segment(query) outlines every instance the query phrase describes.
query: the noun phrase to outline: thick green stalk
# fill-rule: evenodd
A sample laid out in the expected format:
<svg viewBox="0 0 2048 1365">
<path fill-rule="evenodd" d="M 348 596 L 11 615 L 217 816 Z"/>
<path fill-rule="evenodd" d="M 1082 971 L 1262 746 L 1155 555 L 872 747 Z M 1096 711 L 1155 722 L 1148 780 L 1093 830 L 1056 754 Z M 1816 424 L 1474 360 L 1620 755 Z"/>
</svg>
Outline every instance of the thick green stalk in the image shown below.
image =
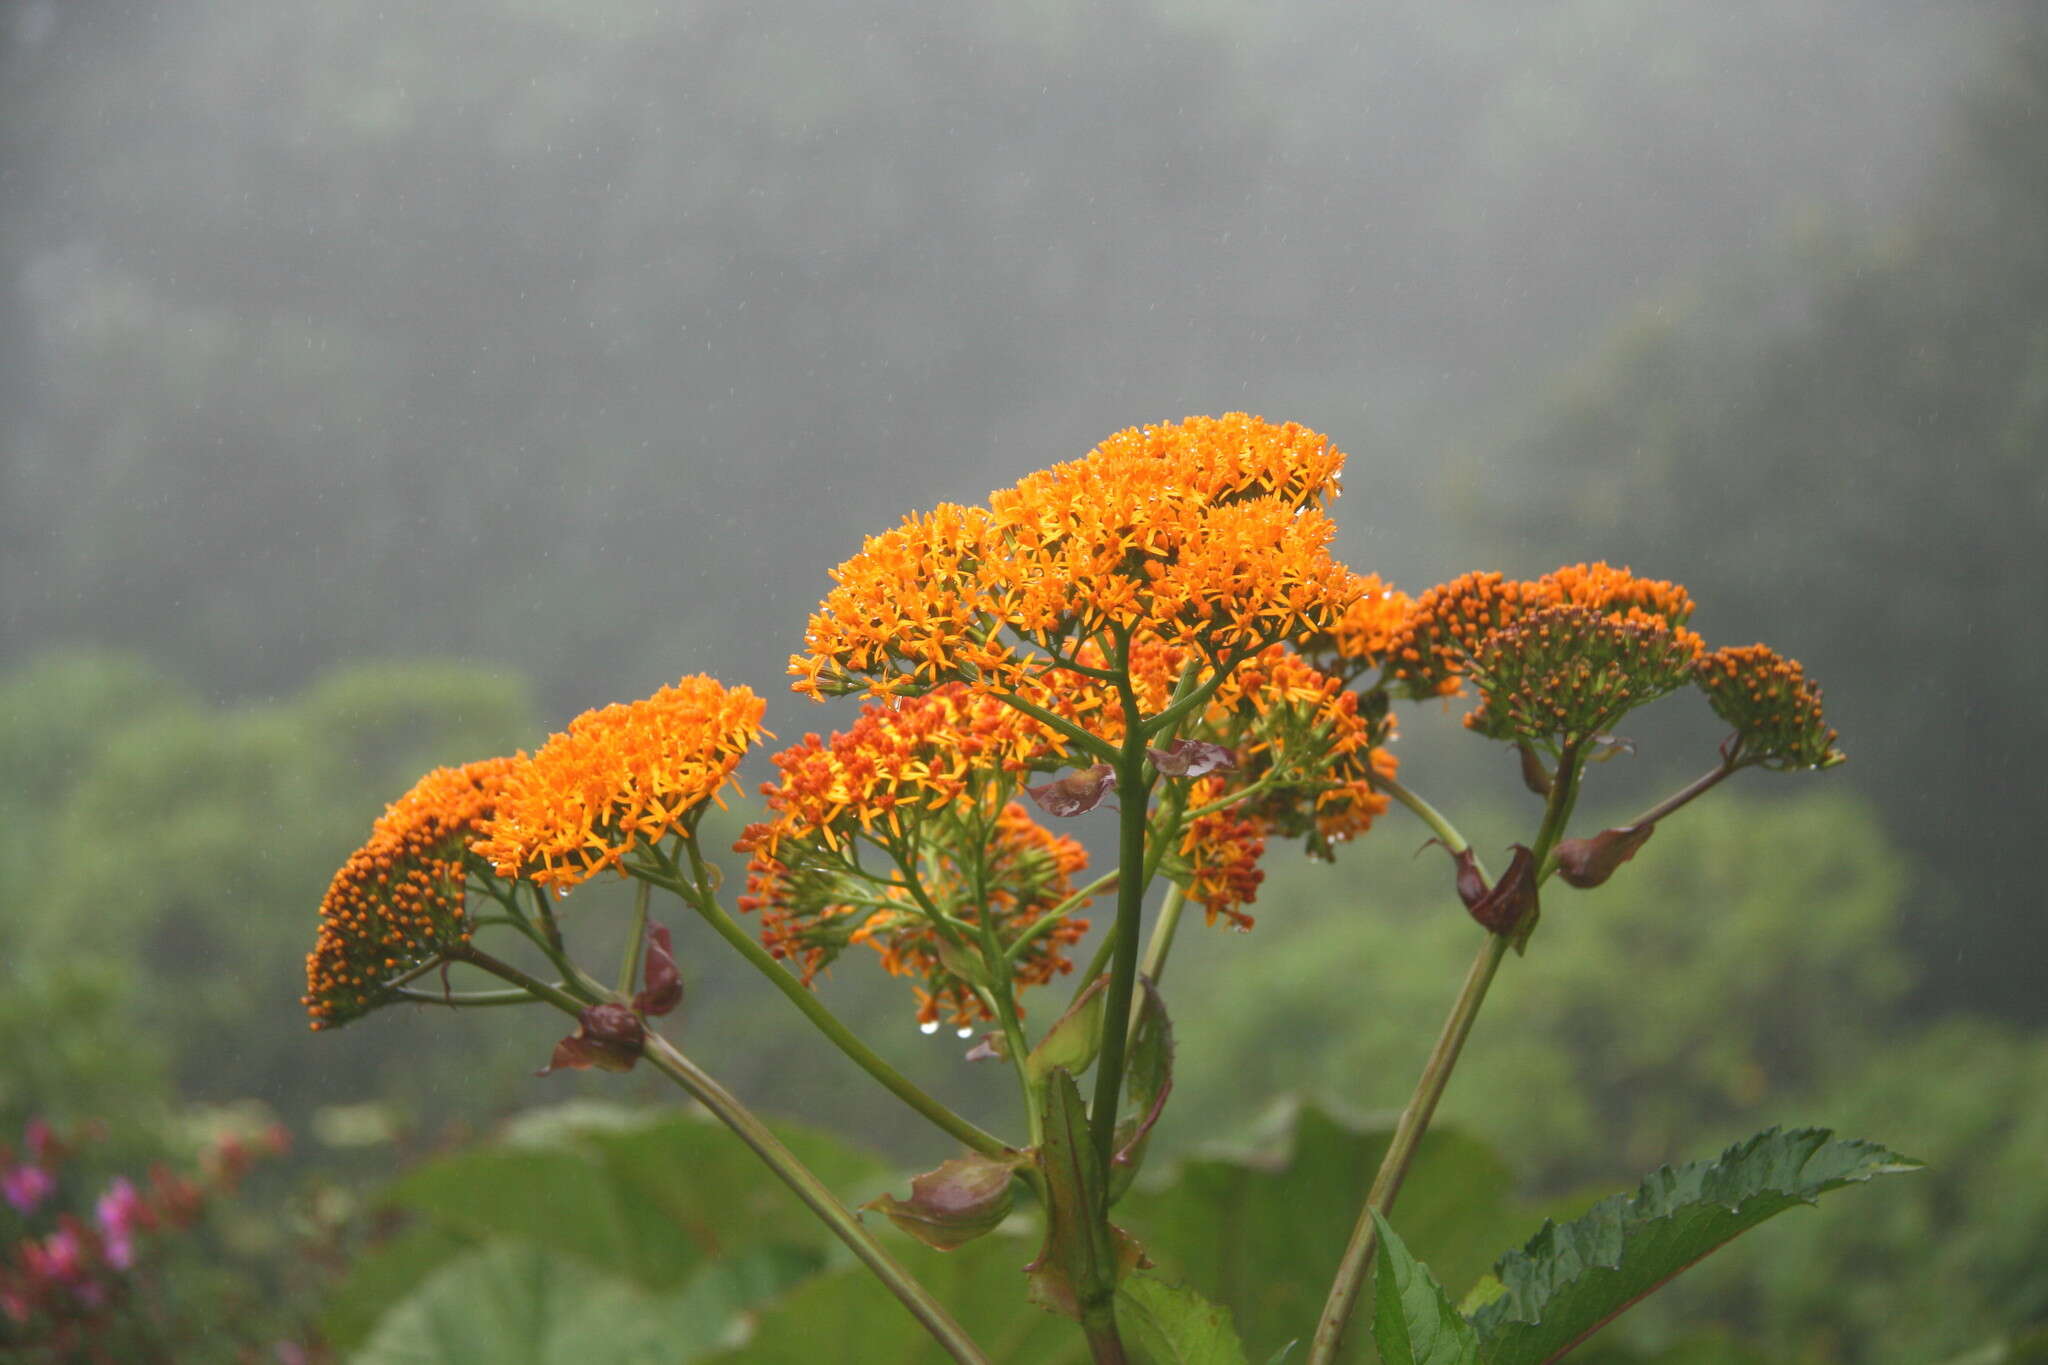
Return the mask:
<svg viewBox="0 0 2048 1365">
<path fill-rule="evenodd" d="M 631 873 L 673 892 L 692 905 L 711 927 L 771 982 L 834 1045 L 899 1099 L 944 1131 L 977 1152 L 994 1157 L 1006 1157 L 1013 1149 L 950 1109 L 908 1079 L 866 1045 L 809 990 L 731 919 L 714 897 L 679 878 L 671 878 L 645 866 L 630 867 Z"/>
<path fill-rule="evenodd" d="M 1116 938 L 1104 1008 L 1104 1034 L 1096 1065 L 1096 1087 L 1090 1119 L 1092 1137 L 1100 1163 L 1107 1171 L 1114 1155 L 1114 1139 L 1139 957 L 1142 907 L 1148 880 L 1140 873 L 1145 866 L 1149 789 L 1146 777 L 1145 737 L 1142 728 L 1134 723 L 1129 726 L 1116 770 L 1120 807 L 1119 886 Z M 1138 713 L 1134 697 L 1126 696 L 1126 715 Z"/>
</svg>

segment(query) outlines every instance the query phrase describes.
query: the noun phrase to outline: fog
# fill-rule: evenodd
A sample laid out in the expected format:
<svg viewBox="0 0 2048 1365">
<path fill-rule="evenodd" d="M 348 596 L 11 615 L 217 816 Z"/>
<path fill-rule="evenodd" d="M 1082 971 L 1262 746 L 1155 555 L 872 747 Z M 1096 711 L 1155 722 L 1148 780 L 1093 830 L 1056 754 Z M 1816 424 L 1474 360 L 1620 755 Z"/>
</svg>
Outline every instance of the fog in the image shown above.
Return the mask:
<svg viewBox="0 0 2048 1365">
<path fill-rule="evenodd" d="M 1602 558 L 1689 585 L 1710 644 L 1769 640 L 1819 678 L 1851 763 L 1823 776 L 1749 775 L 1688 847 L 1660 837 L 1633 922 L 1544 911 L 1556 963 L 1500 1013 L 1557 1025 L 1541 1053 L 1638 1172 L 1815 1097 L 1954 1119 L 1920 1154 L 2016 1139 L 2044 1088 L 2044 936 L 2026 859 L 2043 823 L 2048 505 L 2047 10 L 2028 2 L 1226 4 L 1203 0 L 727 5 L 621 0 L 6 0 L 0 14 L 0 1046 L 0 1118 L 256 1095 L 294 1124 L 344 1100 L 473 1122 L 541 1100 L 528 1075 L 546 1037 L 400 1010 L 309 1047 L 296 994 L 322 886 L 380 808 L 426 766 L 533 747 L 575 714 L 702 671 L 761 691 L 784 743 L 850 718 L 788 695 L 784 669 L 835 566 L 907 513 L 985 495 L 1126 427 L 1236 410 L 1308 424 L 1348 453 L 1338 555 L 1414 593 L 1475 567 L 1525 574 Z M 1209 1078 L 1328 1090 L 1396 1068 L 1360 1038 L 1442 1004 L 1323 975 L 1350 948 L 1427 957 L 1440 930 L 1399 916 L 1449 894 L 1411 824 L 1312 885 L 1290 848 L 1250 941 L 1188 948 L 1183 990 L 1214 1005 Z M 742 1089 L 895 1145 L 904 1121 L 764 992 L 753 998 L 684 942 L 692 1002 Z M 1583 1155 L 1566 1100 L 1506 1108 L 1522 1070 L 1445 1107 L 1551 1189 L 1620 1175 Z M 2012 1235 L 1926 1294 L 1986 1283 L 2021 1315 L 2048 1303 L 2037 1259 L 2048 1211 L 1941 1186 L 1941 1216 Z M 1595 814 L 1652 798 L 1712 761 L 1713 722 L 1699 715 L 1635 729 L 1636 757 L 1601 768 Z M 1420 707 L 1402 762 L 1475 797 L 1482 824 L 1521 798 L 1509 760 Z M 829 984 L 856 1023 L 886 1018 L 916 1075 L 958 1081 L 956 1040 L 916 1037 L 901 986 L 861 960 Z M 1883 1359 L 1884 1314 L 1847 1306 L 1840 1359 Z M 1615 1061 L 1645 1014 L 1685 1038 L 1662 1058 Z M 1623 1002 L 1594 1017 L 1543 993 L 1573 981 Z M 1226 1120 L 1179 1097 L 1184 1147 Z M 55 1016 L 82 1022 L 68 1051 L 42 1046 Z M 1649 943 L 1654 968 L 1599 946 Z M 1943 1079 L 1969 1101 L 1924 1102 Z"/>
</svg>

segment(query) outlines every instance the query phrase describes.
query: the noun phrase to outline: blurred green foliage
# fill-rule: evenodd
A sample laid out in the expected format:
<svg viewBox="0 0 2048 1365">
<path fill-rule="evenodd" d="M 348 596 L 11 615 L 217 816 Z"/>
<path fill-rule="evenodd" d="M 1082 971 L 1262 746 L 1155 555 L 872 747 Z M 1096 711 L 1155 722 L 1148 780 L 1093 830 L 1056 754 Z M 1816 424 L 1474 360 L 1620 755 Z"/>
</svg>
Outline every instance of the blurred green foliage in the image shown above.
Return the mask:
<svg viewBox="0 0 2048 1365">
<path fill-rule="evenodd" d="M 132 657 L 71 652 L 43 657 L 0 679 L 0 761 L 21 778 L 0 790 L 0 884 L 9 888 L 0 923 L 9 950 L 0 966 L 0 1124 L 17 1125 L 35 1112 L 53 1118 L 138 1117 L 171 1098 L 221 1101 L 257 1094 L 298 1127 L 317 1105 L 378 1095 L 432 1111 L 435 1086 L 453 1084 L 469 1065 L 444 1052 L 417 1058 L 405 1038 L 373 1026 L 322 1049 L 314 1067 L 299 996 L 318 903 L 329 877 L 381 808 L 431 766 L 506 751 L 533 737 L 525 689 L 502 675 L 461 665 L 373 665 L 339 671 L 289 702 L 210 707 Z M 495 1056 L 506 1031 L 448 1019 L 467 1044 Z M 465 1082 L 460 1109 L 480 1098 Z"/>
</svg>

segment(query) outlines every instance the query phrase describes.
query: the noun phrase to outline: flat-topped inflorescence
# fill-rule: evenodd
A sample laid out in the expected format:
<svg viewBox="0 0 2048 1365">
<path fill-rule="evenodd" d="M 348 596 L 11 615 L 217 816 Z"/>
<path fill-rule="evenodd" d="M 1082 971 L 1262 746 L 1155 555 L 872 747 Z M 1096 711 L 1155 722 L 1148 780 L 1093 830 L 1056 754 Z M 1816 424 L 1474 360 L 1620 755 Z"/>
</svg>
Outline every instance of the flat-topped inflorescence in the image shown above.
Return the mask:
<svg viewBox="0 0 2048 1365">
<path fill-rule="evenodd" d="M 1053 466 L 992 495 L 986 507 L 941 506 L 869 541 L 834 573 L 836 584 L 809 622 L 806 653 L 792 657 L 793 689 L 816 698 L 853 691 L 912 693 L 952 680 L 995 692 L 1016 692 L 1056 659 L 1072 658 L 1086 642 L 1140 630 L 1218 661 L 1254 651 L 1271 641 L 1331 630 L 1360 588 L 1328 552 L 1334 529 L 1321 505 L 1336 493 L 1343 457 L 1321 436 L 1303 427 L 1232 414 L 1117 433 L 1081 459 Z"/>
<path fill-rule="evenodd" d="M 475 849 L 504 876 L 564 890 L 608 868 L 619 870 L 627 852 L 675 834 L 689 835 L 707 805 L 718 803 L 740 760 L 762 734 L 763 700 L 744 686 L 728 688 L 709 677 L 696 674 L 665 687 L 646 699 L 585 712 L 507 774 L 497 807 Z"/>
<path fill-rule="evenodd" d="M 315 950 L 307 957 L 308 990 L 303 999 L 315 1030 L 336 1027 L 394 999 L 391 980 L 440 957 L 445 950 L 470 938 L 465 902 L 466 876 L 479 865 L 470 854 L 481 824 L 493 813 L 506 777 L 519 760 L 498 757 L 457 768 L 435 768 L 390 806 L 373 825 L 370 837 L 337 871 L 322 902 Z"/>
<path fill-rule="evenodd" d="M 1718 715 L 1737 730 L 1737 745 L 1730 758 L 1787 770 L 1831 767 L 1846 760 L 1837 745 L 1838 733 L 1824 721 L 1822 688 L 1807 678 L 1802 664 L 1784 658 L 1763 644 L 1723 648 L 1699 660 L 1695 680 Z"/>
</svg>

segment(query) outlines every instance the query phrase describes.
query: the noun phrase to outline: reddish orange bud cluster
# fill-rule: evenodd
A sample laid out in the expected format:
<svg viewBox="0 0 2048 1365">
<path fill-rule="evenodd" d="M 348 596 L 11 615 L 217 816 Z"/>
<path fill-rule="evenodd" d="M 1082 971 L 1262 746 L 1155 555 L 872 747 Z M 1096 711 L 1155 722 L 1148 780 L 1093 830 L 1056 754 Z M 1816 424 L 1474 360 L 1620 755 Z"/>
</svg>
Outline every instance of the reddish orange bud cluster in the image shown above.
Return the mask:
<svg viewBox="0 0 2048 1365">
<path fill-rule="evenodd" d="M 1581 743 L 1606 730 L 1628 711 L 1675 691 L 1687 682 L 1704 645 L 1694 633 L 1636 609 L 1625 616 L 1574 605 L 1541 608 L 1488 635 L 1465 666 L 1481 687 L 1481 703 L 1463 719 L 1467 727 L 1495 739 L 1564 745 Z"/>
<path fill-rule="evenodd" d="M 1235 808 L 1225 808 L 1190 820 L 1180 840 L 1179 854 L 1186 866 L 1187 898 L 1203 906 L 1207 923 L 1214 924 L 1220 915 L 1238 930 L 1249 930 L 1255 921 L 1243 908 L 1254 901 L 1265 874 L 1259 863 L 1265 852 L 1267 821 L 1238 813 Z M 1223 781 L 1213 778 L 1196 783 L 1190 799 L 1194 805 L 1206 804 L 1222 795 Z"/>
<path fill-rule="evenodd" d="M 1508 580 L 1498 573 L 1469 573 L 1424 593 L 1390 642 L 1391 676 L 1411 699 L 1458 692 L 1467 664 L 1489 635 L 1547 607 L 1577 607 L 1626 620 L 1656 620 L 1675 630 L 1689 619 L 1694 604 L 1685 589 L 1669 582 L 1639 578 L 1626 569 L 1597 563 L 1563 567 L 1536 580 Z"/>
<path fill-rule="evenodd" d="M 784 846 L 779 857 L 758 853 L 750 864 L 748 893 L 739 906 L 763 912 L 762 942 L 775 957 L 796 962 L 807 985 L 851 943 L 864 943 L 876 951 L 890 974 L 918 978 L 919 1021 L 934 1028 L 943 1015 L 959 1028 L 993 1016 L 958 967 L 963 957 L 978 962 L 985 921 L 1005 952 L 1073 894 L 1072 878 L 1087 866 L 1087 853 L 1077 841 L 1047 832 L 1019 802 L 1004 804 L 981 839 L 932 841 L 924 858 L 881 879 L 852 875 L 849 863 L 833 865 Z M 1072 913 L 1086 907 L 1085 899 L 1042 928 L 1012 959 L 1010 969 L 1016 989 L 1041 984 L 1073 969 L 1065 950 L 1087 933 L 1089 922 Z M 942 930 L 934 913 L 949 922 Z"/>
<path fill-rule="evenodd" d="M 428 773 L 375 823 L 369 839 L 337 872 L 321 905 L 321 922 L 315 949 L 307 958 L 308 992 L 303 998 L 315 1030 L 338 1026 L 391 999 L 385 983 L 395 976 L 436 958 L 447 946 L 468 940 L 464 903 L 467 852 L 482 822 L 489 817 L 515 760 L 499 758 Z"/>
<path fill-rule="evenodd" d="M 1836 744 L 1838 733 L 1824 720 L 1821 688 L 1807 679 L 1803 667 L 1761 644 L 1723 648 L 1699 660 L 1695 679 L 1717 714 L 1737 730 L 1737 749 L 1730 757 L 1785 769 L 1823 768 L 1845 761 Z"/>
</svg>

